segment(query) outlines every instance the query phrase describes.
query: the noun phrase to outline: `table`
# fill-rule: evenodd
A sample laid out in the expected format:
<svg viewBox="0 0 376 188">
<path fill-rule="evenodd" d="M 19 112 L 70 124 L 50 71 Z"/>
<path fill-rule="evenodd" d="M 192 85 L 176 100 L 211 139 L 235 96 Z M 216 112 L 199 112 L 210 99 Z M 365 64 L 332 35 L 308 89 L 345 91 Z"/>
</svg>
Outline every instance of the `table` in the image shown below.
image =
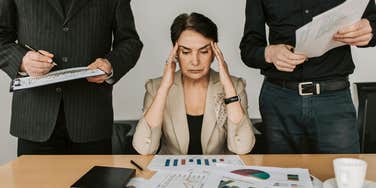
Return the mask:
<svg viewBox="0 0 376 188">
<path fill-rule="evenodd" d="M 4 165 L 0 166 L 0 187 L 12 188 L 15 187 L 41 188 L 46 187 L 62 187 L 67 188 L 93 166 L 97 165 L 119 167 L 127 167 L 134 168 L 130 163 L 131 158 L 137 162 L 146 166 L 152 158 L 152 155 L 147 156 L 131 155 L 33 155 L 28 156 L 22 156 Z M 245 155 L 241 157 L 247 165 L 252 165 L 282 167 L 291 167 L 308 168 L 312 174 L 321 180 L 325 180 L 334 177 L 332 162 L 333 159 L 341 157 L 359 158 L 368 162 L 367 177 L 368 180 L 376 181 L 376 154 L 342 155 L 319 155 Z"/>
</svg>

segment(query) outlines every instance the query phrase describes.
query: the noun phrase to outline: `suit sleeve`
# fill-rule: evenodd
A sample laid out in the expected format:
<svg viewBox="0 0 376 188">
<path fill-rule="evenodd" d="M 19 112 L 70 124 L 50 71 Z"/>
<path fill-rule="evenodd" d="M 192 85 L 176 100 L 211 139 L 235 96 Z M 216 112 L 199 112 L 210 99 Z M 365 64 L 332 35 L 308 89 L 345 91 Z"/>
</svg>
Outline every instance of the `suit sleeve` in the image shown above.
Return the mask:
<svg viewBox="0 0 376 188">
<path fill-rule="evenodd" d="M 132 141 L 133 146 L 137 152 L 143 155 L 154 154 L 157 152 L 160 144 L 160 140 L 162 133 L 162 125 L 157 127 L 151 128 L 150 127 L 144 116 L 139 120 L 133 138 L 133 143 Z M 150 80 L 145 84 L 146 92 L 144 98 L 144 104 L 143 108 L 144 114 L 147 110 L 151 105 L 153 101 L 155 94 L 153 87 L 153 82 L 154 81 Z"/>
<path fill-rule="evenodd" d="M 265 25 L 265 18 L 263 5 L 261 0 L 247 0 L 246 5 L 246 18 L 244 32 L 240 45 L 241 55 L 242 61 L 248 66 L 254 68 L 264 69 L 269 68 L 273 66 L 273 64 L 266 63 L 265 58 L 265 48 L 267 45 Z"/>
<path fill-rule="evenodd" d="M 134 67 L 136 63 L 140 56 L 143 45 L 138 36 L 135 26 L 134 19 L 130 4 L 130 0 L 119 0 L 116 6 L 115 11 L 115 20 L 113 26 L 113 38 L 114 36 L 113 45 L 113 49 L 106 57 L 112 65 L 114 74 L 112 78 L 114 84 L 120 80 L 128 71 Z"/>
<path fill-rule="evenodd" d="M 367 46 L 363 46 L 366 47 L 375 47 L 376 45 L 376 9 L 375 0 L 370 0 L 370 1 L 367 7 L 363 16 L 363 18 L 367 18 L 370 23 L 372 29 L 373 37 Z"/>
<path fill-rule="evenodd" d="M 27 50 L 23 48 L 16 43 L 17 39 L 17 19 L 18 19 L 16 6 L 13 0 L 1 0 L 0 3 L 0 68 L 12 79 L 16 78 L 23 58 L 27 51 Z"/>
<path fill-rule="evenodd" d="M 239 79 L 236 83 L 236 90 L 241 100 L 241 105 L 243 109 L 244 115 L 242 119 L 239 123 L 235 123 L 228 119 L 227 122 L 227 144 L 229 151 L 238 154 L 245 154 L 249 153 L 252 149 L 255 143 L 255 137 L 253 131 L 253 126 L 249 118 L 248 111 L 248 104 L 247 95 L 245 89 L 245 82 L 243 79 Z"/>
</svg>

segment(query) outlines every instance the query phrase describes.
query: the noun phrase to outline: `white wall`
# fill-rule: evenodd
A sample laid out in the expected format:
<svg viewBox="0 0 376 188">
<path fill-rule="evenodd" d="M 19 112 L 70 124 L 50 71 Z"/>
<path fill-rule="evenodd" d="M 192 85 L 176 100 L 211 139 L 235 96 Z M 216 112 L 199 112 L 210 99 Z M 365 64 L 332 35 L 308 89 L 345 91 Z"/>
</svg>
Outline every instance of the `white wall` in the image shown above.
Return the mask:
<svg viewBox="0 0 376 188">
<path fill-rule="evenodd" d="M 140 59 L 136 67 L 127 74 L 124 79 L 117 84 L 114 90 L 114 103 L 115 119 L 138 119 L 141 113 L 144 91 L 144 84 L 146 79 L 161 76 L 164 62 L 169 53 L 171 46 L 169 35 L 169 28 L 174 18 L 179 14 L 183 12 L 189 13 L 193 11 L 205 14 L 215 22 L 219 27 L 219 43 L 225 55 L 227 61 L 229 65 L 231 74 L 243 77 L 247 82 L 247 89 L 249 101 L 250 113 L 250 117 L 260 117 L 258 110 L 258 96 L 261 85 L 262 78 L 258 70 L 254 70 L 246 67 L 241 61 L 238 48 L 243 31 L 245 1 L 192 0 L 188 1 L 184 0 L 165 0 L 161 1 L 141 0 L 133 0 L 132 5 L 136 21 L 137 28 L 141 38 L 144 43 L 144 48 Z M 2 71 L 0 74 L 0 86 L 5 89 L 0 90 L 0 164 L 15 158 L 16 154 L 16 138 L 9 136 L 9 125 L 11 96 L 8 91 L 9 79 Z M 356 72 L 350 79 L 354 81 L 376 81 L 376 63 L 375 58 L 376 48 L 370 49 L 354 49 L 354 56 L 357 66 Z"/>
</svg>

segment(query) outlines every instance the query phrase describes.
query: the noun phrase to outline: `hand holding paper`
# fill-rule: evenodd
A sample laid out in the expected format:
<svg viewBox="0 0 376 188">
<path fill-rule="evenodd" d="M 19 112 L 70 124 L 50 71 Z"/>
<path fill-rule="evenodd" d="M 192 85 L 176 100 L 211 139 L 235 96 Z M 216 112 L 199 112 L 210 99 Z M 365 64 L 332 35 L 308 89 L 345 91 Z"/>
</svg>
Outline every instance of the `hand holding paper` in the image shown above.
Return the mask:
<svg viewBox="0 0 376 188">
<path fill-rule="evenodd" d="M 372 32 L 372 28 L 369 21 L 367 19 L 363 19 L 358 22 L 348 27 L 341 29 L 334 35 L 333 39 L 337 41 L 345 43 L 349 45 L 360 46 L 364 46 L 368 45 L 371 40 L 373 36 Z"/>
<path fill-rule="evenodd" d="M 305 54 L 309 57 L 317 57 L 321 56 L 331 49 L 345 45 L 356 45 L 363 46 L 368 44 L 372 37 L 368 20 L 363 19 L 361 20 L 363 14 L 370 0 L 348 0 L 343 3 L 319 15 L 315 16 L 311 22 L 298 29 L 296 32 L 296 39 L 295 52 Z"/>
<path fill-rule="evenodd" d="M 101 75 L 92 77 L 88 77 L 87 79 L 89 82 L 101 84 L 102 83 L 106 80 L 108 79 L 108 77 L 112 72 L 112 67 L 110 63 L 107 59 L 99 58 L 92 63 L 87 67 L 91 70 L 99 69 L 106 73 L 105 75 Z"/>
</svg>

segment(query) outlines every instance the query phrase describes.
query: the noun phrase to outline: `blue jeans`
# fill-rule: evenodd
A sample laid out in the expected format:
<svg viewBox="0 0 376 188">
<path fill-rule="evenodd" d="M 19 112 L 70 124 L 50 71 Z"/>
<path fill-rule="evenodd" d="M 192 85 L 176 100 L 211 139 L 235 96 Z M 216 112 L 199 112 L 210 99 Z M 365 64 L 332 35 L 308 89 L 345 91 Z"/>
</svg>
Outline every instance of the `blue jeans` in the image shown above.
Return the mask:
<svg viewBox="0 0 376 188">
<path fill-rule="evenodd" d="M 300 96 L 297 91 L 292 90 L 278 86 L 267 81 L 264 81 L 261 91 L 259 101 L 261 115 L 265 126 L 265 133 L 268 153 L 278 153 L 282 154 L 287 153 L 359 153 L 360 149 L 358 128 L 356 126 L 356 112 L 351 98 L 351 94 L 349 89 L 325 92 L 319 95 L 307 96 Z"/>
</svg>

